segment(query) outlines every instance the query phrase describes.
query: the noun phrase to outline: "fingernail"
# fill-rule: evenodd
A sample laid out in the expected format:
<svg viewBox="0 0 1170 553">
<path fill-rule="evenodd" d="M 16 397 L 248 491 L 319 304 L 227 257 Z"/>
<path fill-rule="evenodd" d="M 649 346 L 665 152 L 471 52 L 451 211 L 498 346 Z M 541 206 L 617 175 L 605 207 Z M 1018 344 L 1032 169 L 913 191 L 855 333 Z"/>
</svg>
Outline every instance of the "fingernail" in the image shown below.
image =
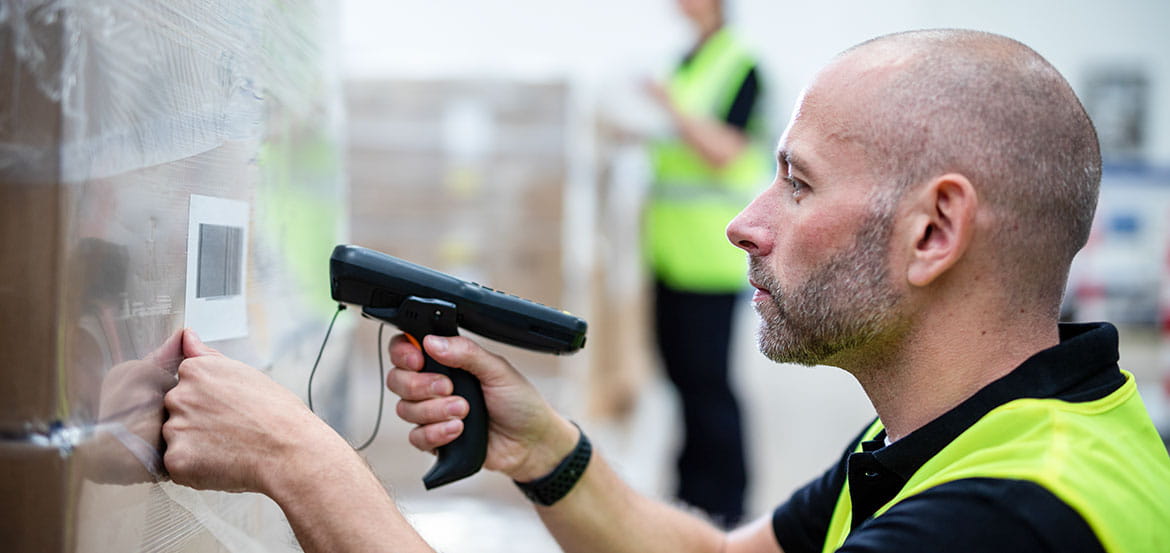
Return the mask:
<svg viewBox="0 0 1170 553">
<path fill-rule="evenodd" d="M 451 392 L 448 386 L 448 381 L 444 380 L 436 380 L 431 384 L 430 389 L 433 394 L 438 395 L 447 395 Z"/>
<path fill-rule="evenodd" d="M 432 337 L 431 342 L 431 350 L 436 353 L 443 353 L 447 351 L 448 347 L 448 339 L 441 337 Z"/>
<path fill-rule="evenodd" d="M 448 435 L 457 433 L 460 430 L 462 422 L 456 420 L 444 422 L 442 429 L 443 433 Z"/>
<path fill-rule="evenodd" d="M 448 415 L 453 416 L 458 416 L 463 414 L 463 407 L 461 402 L 455 401 L 451 401 L 447 406 L 446 411 Z"/>
</svg>

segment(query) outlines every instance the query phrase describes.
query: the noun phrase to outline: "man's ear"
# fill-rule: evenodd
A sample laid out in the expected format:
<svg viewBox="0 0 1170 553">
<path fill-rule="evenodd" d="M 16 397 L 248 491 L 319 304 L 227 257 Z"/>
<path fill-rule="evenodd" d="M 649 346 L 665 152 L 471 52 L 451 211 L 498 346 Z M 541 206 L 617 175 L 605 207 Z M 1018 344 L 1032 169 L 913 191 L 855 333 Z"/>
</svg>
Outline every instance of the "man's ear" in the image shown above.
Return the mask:
<svg viewBox="0 0 1170 553">
<path fill-rule="evenodd" d="M 978 201 L 976 191 L 968 179 L 960 174 L 950 173 L 935 178 L 925 186 L 919 189 L 907 218 L 911 223 L 911 231 L 914 241 L 907 269 L 907 277 L 910 284 L 919 287 L 926 286 L 935 281 L 956 263 L 964 255 L 973 237 Z"/>
</svg>

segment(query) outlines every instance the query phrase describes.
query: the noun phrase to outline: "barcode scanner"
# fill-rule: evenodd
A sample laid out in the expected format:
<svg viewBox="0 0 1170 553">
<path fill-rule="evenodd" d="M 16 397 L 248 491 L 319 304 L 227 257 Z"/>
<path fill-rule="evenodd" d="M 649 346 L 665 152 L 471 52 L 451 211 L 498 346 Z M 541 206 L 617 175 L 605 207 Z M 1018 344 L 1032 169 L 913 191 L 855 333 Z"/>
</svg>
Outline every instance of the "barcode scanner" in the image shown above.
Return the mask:
<svg viewBox="0 0 1170 553">
<path fill-rule="evenodd" d="M 364 316 L 389 323 L 399 328 L 419 347 L 426 335 L 457 336 L 459 327 L 490 339 L 526 349 L 553 354 L 570 354 L 584 347 L 588 323 L 572 314 L 468 281 L 376 251 L 353 245 L 337 245 L 333 251 L 330 262 L 332 296 L 335 301 L 361 306 Z M 438 449 L 436 462 L 422 480 L 428 490 L 468 477 L 480 471 L 486 455 L 489 418 L 479 380 L 462 369 L 444 366 L 433 359 L 424 351 L 424 371 L 446 375 L 454 383 L 454 394 L 464 398 L 470 406 L 462 434 L 452 442 Z"/>
</svg>

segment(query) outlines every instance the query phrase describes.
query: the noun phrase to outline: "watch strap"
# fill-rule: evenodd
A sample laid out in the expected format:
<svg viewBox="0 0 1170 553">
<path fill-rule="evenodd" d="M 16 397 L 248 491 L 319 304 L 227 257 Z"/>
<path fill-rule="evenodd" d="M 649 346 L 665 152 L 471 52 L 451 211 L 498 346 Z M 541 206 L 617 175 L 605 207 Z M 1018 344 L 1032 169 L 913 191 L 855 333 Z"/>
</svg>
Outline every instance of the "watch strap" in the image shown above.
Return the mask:
<svg viewBox="0 0 1170 553">
<path fill-rule="evenodd" d="M 578 442 L 572 451 L 548 474 L 538 479 L 528 482 L 513 481 L 525 495 L 533 502 L 543 506 L 551 506 L 568 494 L 582 476 L 590 460 L 592 452 L 592 446 L 584 432 L 580 431 Z"/>
</svg>

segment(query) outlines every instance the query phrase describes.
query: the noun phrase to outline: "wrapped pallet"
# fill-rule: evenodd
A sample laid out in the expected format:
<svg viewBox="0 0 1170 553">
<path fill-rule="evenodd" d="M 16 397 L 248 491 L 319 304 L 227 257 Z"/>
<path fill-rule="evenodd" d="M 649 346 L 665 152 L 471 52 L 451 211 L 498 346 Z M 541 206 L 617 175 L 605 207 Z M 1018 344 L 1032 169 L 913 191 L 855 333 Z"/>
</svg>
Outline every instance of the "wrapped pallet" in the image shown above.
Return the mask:
<svg viewBox="0 0 1170 553">
<path fill-rule="evenodd" d="M 342 124 L 338 79 L 334 73 L 329 2 L 217 0 L 92 0 L 84 2 L 0 0 L 0 498 L 0 542 L 4 551 L 295 551 L 295 542 L 277 507 L 263 496 L 198 492 L 167 482 L 161 455 L 162 398 L 182 357 L 176 331 L 190 325 L 225 354 L 261 368 L 282 384 L 302 391 L 330 313 L 327 260 L 333 245 L 346 240 L 348 200 L 340 144 Z M 345 391 L 327 380 L 320 389 Z M 333 331 L 347 341 L 349 327 Z"/>
</svg>

